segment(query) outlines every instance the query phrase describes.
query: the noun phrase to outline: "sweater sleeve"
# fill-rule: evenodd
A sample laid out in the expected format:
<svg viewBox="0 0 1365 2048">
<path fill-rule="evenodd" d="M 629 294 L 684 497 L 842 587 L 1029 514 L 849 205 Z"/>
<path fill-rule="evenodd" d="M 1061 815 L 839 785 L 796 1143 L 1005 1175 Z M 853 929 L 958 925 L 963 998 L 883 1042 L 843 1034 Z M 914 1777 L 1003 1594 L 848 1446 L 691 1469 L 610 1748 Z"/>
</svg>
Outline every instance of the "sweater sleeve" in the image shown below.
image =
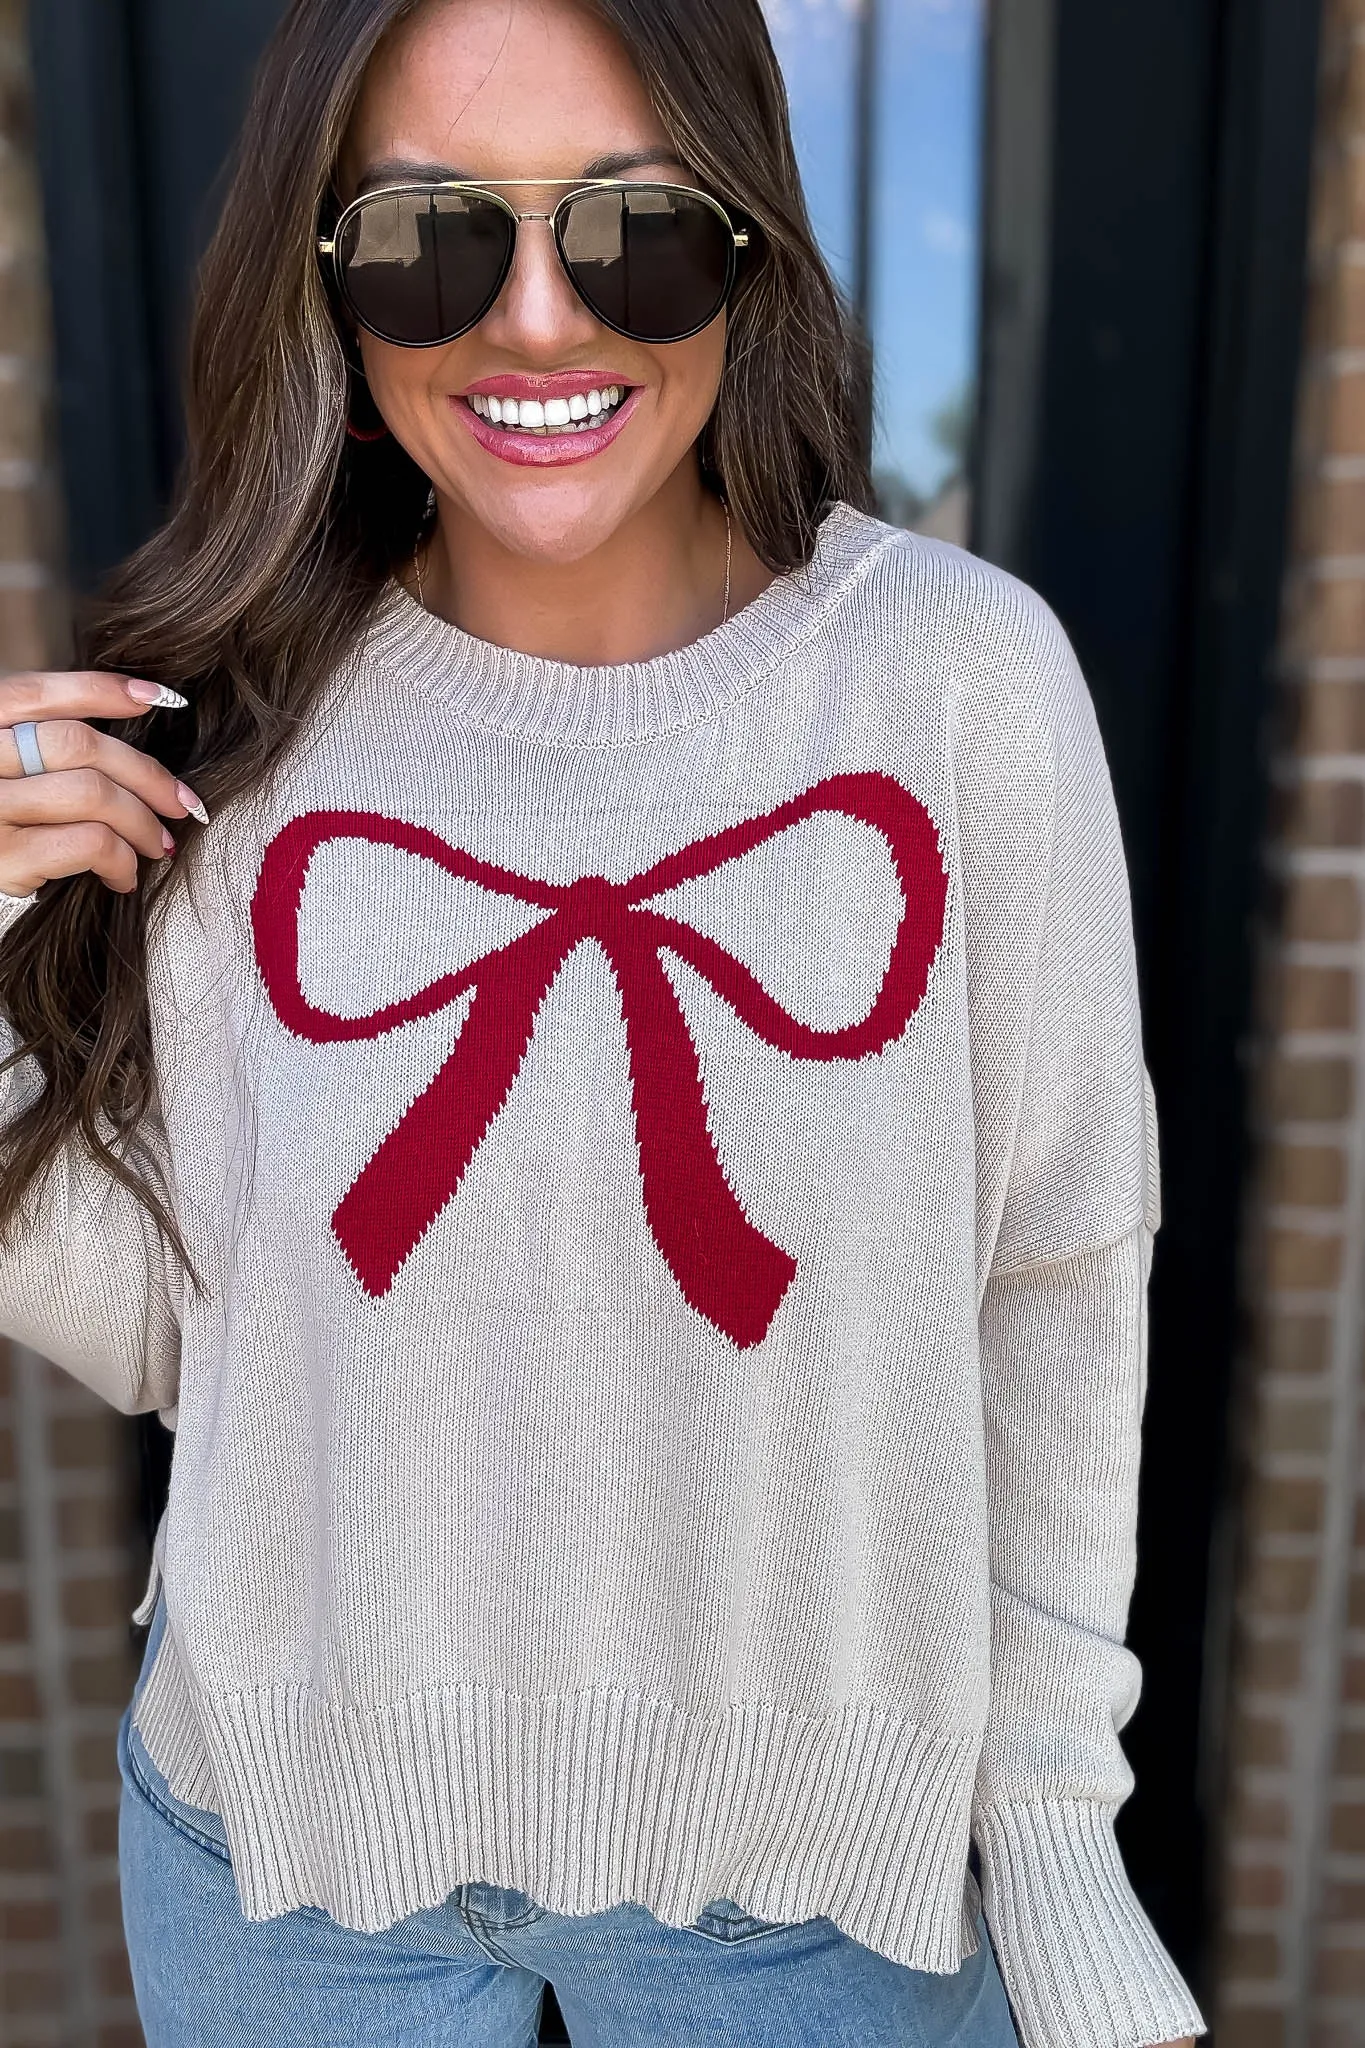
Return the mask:
<svg viewBox="0 0 1365 2048">
<path fill-rule="evenodd" d="M 992 1616 L 992 1697 L 973 1806 L 985 1908 L 1024 2048 L 1143 2048 L 1205 2031 L 1199 2011 L 1130 1887 L 1114 1835 L 1114 1817 L 1134 1783 L 1118 1737 L 1138 1702 L 1140 1669 L 1124 1643 L 1134 1573 L 1140 1432 L 1146 1382 L 1146 1289 L 1157 1210 L 1154 1119 L 1143 1065 L 1127 876 L 1107 767 L 1090 699 L 1060 627 L 1031 599 L 1033 677 L 1018 706 L 985 721 L 973 754 L 978 824 L 965 830 L 964 868 L 978 853 L 977 908 L 967 903 L 968 955 L 978 965 L 972 995 L 982 1259 L 979 1335 L 986 1452 Z"/>
<path fill-rule="evenodd" d="M 44 1354 L 125 1413 L 172 1407 L 177 1398 L 181 1296 L 178 1264 L 142 1205 L 75 1142 L 65 1148 L 33 1192 L 22 1215 L 0 1244 L 0 1332 Z M 0 1069 L 0 1134 L 38 1080 L 33 1064 L 22 1060 Z M 36 899 L 0 897 L 0 936 Z M 164 1136 L 157 1128 L 143 1130 L 144 1143 L 164 1160 Z M 0 1061 L 14 1052 L 14 1034 L 0 1018 Z"/>
</svg>

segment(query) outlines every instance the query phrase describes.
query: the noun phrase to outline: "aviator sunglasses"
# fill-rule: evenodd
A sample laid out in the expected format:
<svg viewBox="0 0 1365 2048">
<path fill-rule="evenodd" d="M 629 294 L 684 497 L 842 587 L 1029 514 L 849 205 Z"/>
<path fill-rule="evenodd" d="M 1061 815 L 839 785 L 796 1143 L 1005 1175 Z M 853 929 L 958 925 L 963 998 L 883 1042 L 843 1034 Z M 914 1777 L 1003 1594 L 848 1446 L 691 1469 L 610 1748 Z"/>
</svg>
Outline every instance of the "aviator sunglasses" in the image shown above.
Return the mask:
<svg viewBox="0 0 1365 2048">
<path fill-rule="evenodd" d="M 604 326 L 633 341 L 658 344 L 683 341 L 702 331 L 718 316 L 734 288 L 737 253 L 750 239 L 718 202 L 702 191 L 674 183 L 594 180 L 505 180 L 526 187 L 574 185 L 549 213 L 520 212 L 488 185 L 465 180 L 405 184 L 368 191 L 344 209 L 330 235 L 319 238 L 318 253 L 332 262 L 337 290 L 355 320 L 379 340 L 413 348 L 450 343 L 478 324 L 495 304 L 512 268 L 519 222 L 540 219 L 551 224 L 560 261 L 578 297 Z"/>
</svg>

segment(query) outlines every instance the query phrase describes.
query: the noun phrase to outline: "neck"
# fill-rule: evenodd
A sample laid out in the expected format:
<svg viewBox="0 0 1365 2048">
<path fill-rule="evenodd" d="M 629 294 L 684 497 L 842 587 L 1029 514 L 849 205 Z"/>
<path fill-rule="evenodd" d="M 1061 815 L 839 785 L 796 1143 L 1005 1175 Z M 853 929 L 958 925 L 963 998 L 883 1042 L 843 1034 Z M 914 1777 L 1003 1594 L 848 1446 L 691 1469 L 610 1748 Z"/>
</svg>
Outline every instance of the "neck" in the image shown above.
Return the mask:
<svg viewBox="0 0 1365 2048">
<path fill-rule="evenodd" d="M 441 499 L 437 527 L 421 553 L 421 596 L 426 608 L 478 638 L 516 652 L 585 666 L 612 665 L 648 659 L 689 644 L 722 623 L 727 552 L 730 557 L 730 612 L 751 601 L 771 578 L 734 524 L 728 552 L 725 509 L 704 486 L 694 465 L 688 465 L 595 552 L 571 562 L 541 561 L 512 551 L 461 507 Z M 404 579 L 416 595 L 415 576 Z"/>
</svg>

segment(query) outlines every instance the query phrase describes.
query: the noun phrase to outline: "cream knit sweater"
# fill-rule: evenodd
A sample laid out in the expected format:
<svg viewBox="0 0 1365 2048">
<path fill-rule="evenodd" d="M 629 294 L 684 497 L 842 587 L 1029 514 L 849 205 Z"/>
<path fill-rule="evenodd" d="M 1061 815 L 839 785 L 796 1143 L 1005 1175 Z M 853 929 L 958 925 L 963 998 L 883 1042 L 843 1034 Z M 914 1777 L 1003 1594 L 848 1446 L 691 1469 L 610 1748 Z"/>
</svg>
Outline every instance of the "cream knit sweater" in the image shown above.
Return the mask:
<svg viewBox="0 0 1365 2048">
<path fill-rule="evenodd" d="M 1057 622 L 1028 591 L 969 557 L 837 508 L 811 565 L 680 654 L 585 670 L 479 644 L 395 591 L 267 792 L 224 808 L 151 934 L 151 991 L 164 1146 L 178 1219 L 204 1284 L 195 1292 L 132 1200 L 73 1150 L 0 1260 L 0 1328 L 53 1357 L 122 1410 L 160 1409 L 178 1424 L 170 1504 L 157 1545 L 169 1625 L 138 1724 L 177 1794 L 223 1814 L 245 1913 L 261 1919 L 313 1904 L 355 1929 L 379 1929 L 481 1878 L 570 1913 L 635 1899 L 676 1925 L 722 1895 L 771 1920 L 827 1915 L 855 1939 L 913 1968 L 950 1972 L 974 1943 L 970 1837 L 1024 2048 L 1139 2048 L 1203 2026 L 1124 1878 L 1112 1821 L 1132 1782 L 1119 1742 L 1140 1682 L 1123 1640 L 1133 1571 L 1148 1264 L 1157 1211 L 1154 1123 L 1144 1081 L 1125 865 L 1091 701 Z M 0 1084 L 15 1100 L 34 1080 L 22 1062 Z"/>
</svg>

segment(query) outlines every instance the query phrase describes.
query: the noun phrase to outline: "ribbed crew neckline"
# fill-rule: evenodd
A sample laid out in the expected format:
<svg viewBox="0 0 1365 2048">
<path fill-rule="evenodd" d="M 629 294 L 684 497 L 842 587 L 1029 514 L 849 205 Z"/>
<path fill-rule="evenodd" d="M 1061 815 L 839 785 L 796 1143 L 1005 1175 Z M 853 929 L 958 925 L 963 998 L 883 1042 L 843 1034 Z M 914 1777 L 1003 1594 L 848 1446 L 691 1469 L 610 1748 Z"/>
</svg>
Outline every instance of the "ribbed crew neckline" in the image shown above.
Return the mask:
<svg viewBox="0 0 1365 2048">
<path fill-rule="evenodd" d="M 756 599 L 702 638 L 674 652 L 620 665 L 585 666 L 518 652 L 477 638 L 420 606 L 400 583 L 392 583 L 367 633 L 361 653 L 421 693 L 457 722 L 560 745 L 608 745 L 643 739 L 696 724 L 741 699 L 778 663 L 811 636 L 836 600 L 892 535 L 847 504 L 837 503 L 822 521 L 813 558 L 804 568 L 779 575 Z"/>
</svg>

